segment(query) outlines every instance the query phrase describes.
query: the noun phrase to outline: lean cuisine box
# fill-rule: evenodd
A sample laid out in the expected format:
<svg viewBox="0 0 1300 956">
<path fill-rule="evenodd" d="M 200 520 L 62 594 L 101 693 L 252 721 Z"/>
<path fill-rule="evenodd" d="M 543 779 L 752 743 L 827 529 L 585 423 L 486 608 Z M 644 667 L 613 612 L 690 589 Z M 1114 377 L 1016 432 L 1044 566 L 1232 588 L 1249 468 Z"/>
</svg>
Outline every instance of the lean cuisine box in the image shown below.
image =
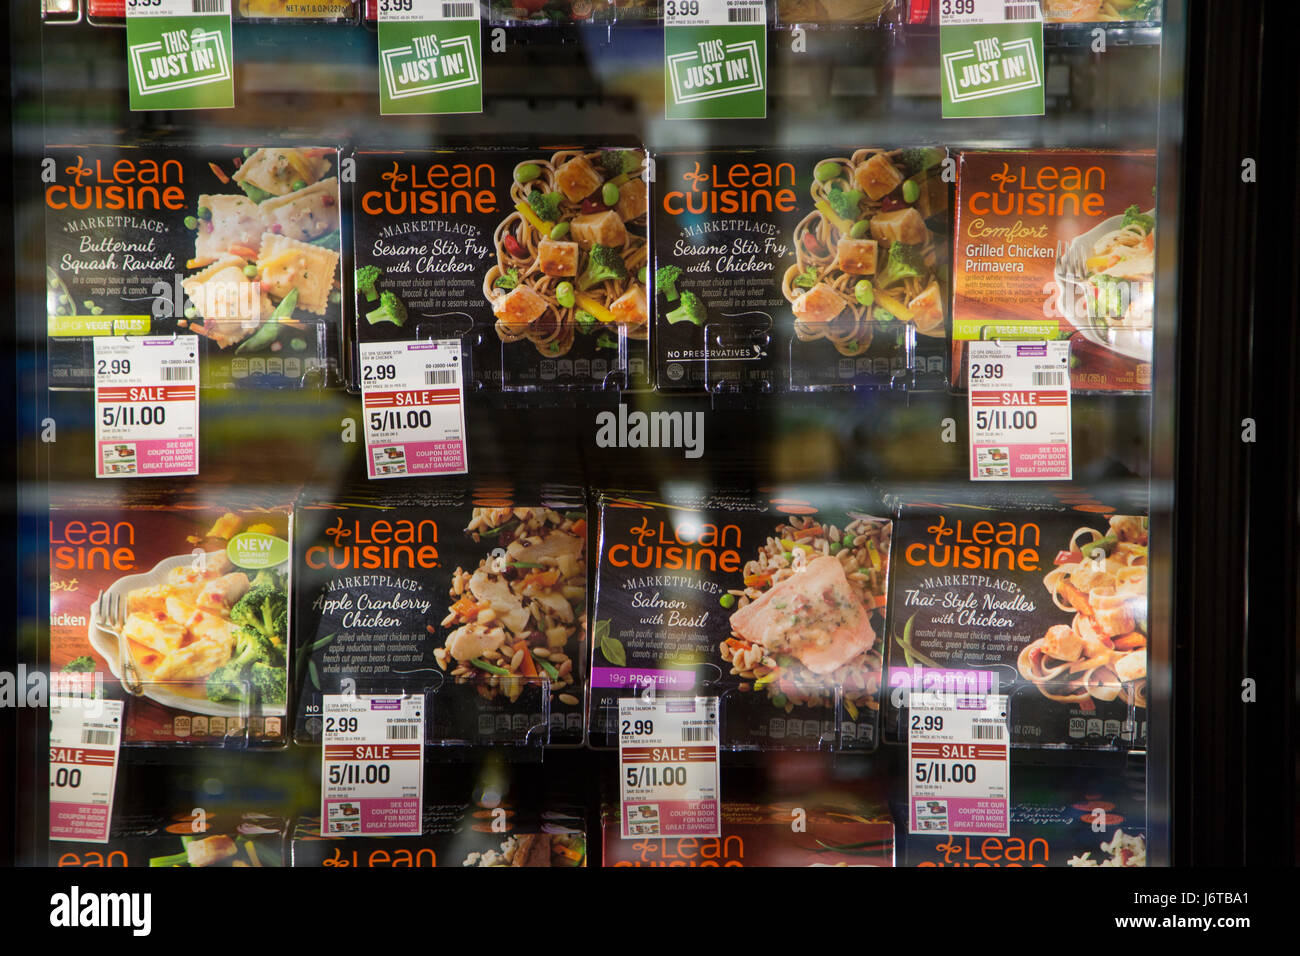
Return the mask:
<svg viewBox="0 0 1300 956">
<path fill-rule="evenodd" d="M 583 742 L 582 673 L 586 651 L 586 506 L 581 490 L 567 487 L 545 488 L 528 495 L 499 490 L 479 491 L 458 483 L 405 485 L 389 482 L 330 497 L 303 495 L 297 506 L 296 610 L 297 742 L 320 743 L 322 694 L 342 693 L 342 678 L 354 680 L 356 693 L 421 693 L 427 695 L 426 741 L 433 746 L 489 744 L 575 746 Z"/>
<path fill-rule="evenodd" d="M 657 302 L 654 341 L 657 386 L 662 389 L 781 391 L 846 387 L 889 387 L 905 377 L 942 386 L 947 363 L 948 187 L 942 180 L 943 149 L 826 148 L 819 150 L 762 150 L 685 152 L 656 155 L 654 231 Z"/>
<path fill-rule="evenodd" d="M 648 247 L 648 163 L 645 151 L 627 149 L 500 149 L 356 153 L 357 183 L 355 191 L 356 337 L 360 344 L 408 339 L 460 337 L 466 344 L 472 366 L 466 380 L 471 386 L 515 390 L 624 387 L 648 384 L 646 348 L 652 302 L 647 293 Z"/>
<path fill-rule="evenodd" d="M 889 739 L 905 739 L 906 692 L 914 688 L 1009 694 L 1012 745 L 1038 747 L 1143 749 L 1147 740 L 1148 524 L 1144 506 L 1134 501 L 1108 504 L 1074 488 L 1064 500 L 1047 496 L 1000 504 L 995 493 L 982 497 L 917 489 L 905 498 L 897 519 L 887 681 L 886 726 Z"/>
<path fill-rule="evenodd" d="M 125 700 L 123 746 L 159 744 L 281 746 L 287 741 L 286 713 L 289 623 L 291 497 L 216 489 L 208 495 L 96 488 L 86 493 L 55 496 L 50 512 L 50 574 L 51 670 L 94 673 L 108 696 Z"/>
<path fill-rule="evenodd" d="M 291 865 L 295 867 L 553 867 L 586 867 L 586 828 L 581 812 L 560 806 L 527 816 L 508 806 L 491 807 L 452 803 L 425 804 L 421 836 L 363 837 L 321 837 L 319 817 L 306 815 L 297 819 L 291 842 Z"/>
<path fill-rule="evenodd" d="M 278 867 L 284 866 L 284 847 L 288 827 L 286 819 L 269 813 L 224 810 L 206 815 L 196 833 L 194 816 L 188 812 L 171 815 L 143 812 L 115 813 L 107 844 L 54 841 L 49 842 L 49 865 L 59 867 Z"/>
<path fill-rule="evenodd" d="M 45 182 L 49 384 L 55 388 L 93 386 L 93 336 L 198 332 L 203 344 L 201 383 L 206 386 L 292 387 L 328 384 L 336 380 L 341 323 L 338 155 L 333 147 L 273 147 L 74 146 L 49 148 L 49 177 Z"/>
<path fill-rule="evenodd" d="M 895 853 L 894 823 L 887 808 L 867 806 L 854 801 L 817 802 L 806 805 L 790 801 L 771 803 L 724 801 L 721 808 L 721 837 L 621 839 L 620 812 L 618 806 L 605 806 L 602 812 L 603 865 L 615 867 L 711 867 L 894 866 Z M 803 820 L 804 828 L 797 831 L 791 825 L 796 818 Z"/>
<path fill-rule="evenodd" d="M 266 21 L 281 20 L 295 22 L 313 21 L 336 22 L 354 20 L 357 3 L 353 0 L 234 0 L 230 3 L 233 20 Z M 88 0 L 88 13 L 94 19 L 122 20 L 125 16 L 126 0 Z"/>
<path fill-rule="evenodd" d="M 614 746 L 619 700 L 652 682 L 660 693 L 720 696 L 721 746 L 725 749 L 872 749 L 877 745 L 879 695 L 892 522 L 863 488 L 822 486 L 759 494 L 721 491 L 644 494 L 603 493 L 599 501 L 600 522 L 591 672 L 591 744 Z"/>
<path fill-rule="evenodd" d="M 986 338 L 1069 338 L 1071 342 L 1071 384 L 1078 391 L 1145 391 L 1150 389 L 1154 321 L 1155 155 L 1149 152 L 1062 151 L 965 152 L 960 157 L 954 246 L 953 381 L 963 383 L 965 341 Z"/>
<path fill-rule="evenodd" d="M 924 867 L 1139 867 L 1146 866 L 1145 774 L 1127 776 L 1114 770 L 1100 769 L 1025 768 L 1013 765 L 1011 779 L 1010 836 L 927 836 L 911 833 L 903 837 L 905 865 Z M 896 810 L 906 819 L 906 805 L 899 805 Z"/>
</svg>

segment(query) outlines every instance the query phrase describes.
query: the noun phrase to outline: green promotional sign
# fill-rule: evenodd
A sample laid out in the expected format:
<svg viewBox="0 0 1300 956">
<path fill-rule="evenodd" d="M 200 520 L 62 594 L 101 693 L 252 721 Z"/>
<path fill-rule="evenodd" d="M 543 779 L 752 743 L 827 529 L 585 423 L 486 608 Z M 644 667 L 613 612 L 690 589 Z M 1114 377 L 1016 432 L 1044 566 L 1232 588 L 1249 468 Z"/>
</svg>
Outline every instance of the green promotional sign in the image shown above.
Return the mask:
<svg viewBox="0 0 1300 956">
<path fill-rule="evenodd" d="M 763 0 L 665 0 L 665 62 L 664 66 L 666 117 L 673 119 L 765 118 L 766 112 L 766 12 Z"/>
<path fill-rule="evenodd" d="M 475 113 L 482 112 L 481 35 L 477 0 L 380 0 L 378 30 L 381 113 L 385 115 Z"/>
<path fill-rule="evenodd" d="M 1044 110 L 1043 49 L 1042 21 L 942 25 L 940 32 L 942 87 L 942 114 L 944 118 L 1000 117 L 1042 115 Z"/>
<path fill-rule="evenodd" d="M 230 0 L 127 0 L 126 13 L 130 106 L 132 110 L 167 110 L 229 108 L 234 106 L 233 63 L 231 33 Z"/>
</svg>

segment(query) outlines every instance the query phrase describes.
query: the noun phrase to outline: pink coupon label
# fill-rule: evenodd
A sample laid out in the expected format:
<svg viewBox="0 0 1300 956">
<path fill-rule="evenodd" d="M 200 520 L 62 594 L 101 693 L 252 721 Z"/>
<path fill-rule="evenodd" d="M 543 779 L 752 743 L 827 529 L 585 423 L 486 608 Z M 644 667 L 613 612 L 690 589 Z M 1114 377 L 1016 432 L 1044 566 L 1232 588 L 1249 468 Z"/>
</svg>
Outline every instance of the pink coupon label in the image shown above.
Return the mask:
<svg viewBox="0 0 1300 956">
<path fill-rule="evenodd" d="M 460 341 L 455 339 L 361 345 L 361 374 L 368 477 L 374 479 L 393 478 L 414 475 L 458 474 L 467 472 Z"/>
</svg>

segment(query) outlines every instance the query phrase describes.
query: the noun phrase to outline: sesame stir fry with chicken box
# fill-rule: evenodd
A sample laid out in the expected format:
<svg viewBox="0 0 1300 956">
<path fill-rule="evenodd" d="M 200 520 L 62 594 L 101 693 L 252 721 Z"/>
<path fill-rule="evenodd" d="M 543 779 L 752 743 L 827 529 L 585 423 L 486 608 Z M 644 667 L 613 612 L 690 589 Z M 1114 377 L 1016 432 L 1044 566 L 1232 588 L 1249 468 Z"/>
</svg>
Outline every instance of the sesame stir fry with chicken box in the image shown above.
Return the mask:
<svg viewBox="0 0 1300 956">
<path fill-rule="evenodd" d="M 358 152 L 355 196 L 356 334 L 360 344 L 420 338 L 461 337 L 472 357 L 467 387 L 512 390 L 590 389 L 648 385 L 646 346 L 653 298 L 649 294 L 648 157 L 643 149 L 557 148 Z"/>
<path fill-rule="evenodd" d="M 583 739 L 582 679 L 586 634 L 586 509 L 582 491 L 563 485 L 529 491 L 485 490 L 458 483 L 407 483 L 357 487 L 340 495 L 303 495 L 296 508 L 301 525 L 297 685 L 299 689 L 295 739 L 302 743 L 320 742 L 322 696 L 341 692 L 347 678 L 359 693 L 421 693 L 427 698 L 426 741 L 432 745 L 579 745 Z"/>
<path fill-rule="evenodd" d="M 657 693 L 720 695 L 721 745 L 728 749 L 872 749 L 877 744 L 879 696 L 892 521 L 863 488 L 819 486 L 758 492 L 670 488 L 651 493 L 604 492 L 600 497 L 599 560 L 592 638 L 592 744 L 599 746 L 616 742 L 618 700 L 653 684 Z"/>
</svg>

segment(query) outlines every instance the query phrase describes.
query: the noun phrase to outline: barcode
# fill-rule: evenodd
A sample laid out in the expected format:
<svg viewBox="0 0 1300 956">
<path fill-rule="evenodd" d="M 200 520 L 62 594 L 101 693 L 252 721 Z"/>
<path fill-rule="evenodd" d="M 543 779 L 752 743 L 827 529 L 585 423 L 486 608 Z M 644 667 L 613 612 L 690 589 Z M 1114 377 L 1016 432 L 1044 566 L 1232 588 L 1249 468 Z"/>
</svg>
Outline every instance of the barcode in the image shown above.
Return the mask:
<svg viewBox="0 0 1300 956">
<path fill-rule="evenodd" d="M 1004 17 L 1005 21 L 1028 20 L 1039 19 L 1038 3 L 1013 3 L 1009 2 L 1004 4 Z"/>
<path fill-rule="evenodd" d="M 433 370 L 425 370 L 425 376 L 424 383 L 427 385 L 433 385 L 454 384 L 457 379 L 457 372 L 453 369 L 437 369 Z"/>
<path fill-rule="evenodd" d="M 740 9 L 728 9 L 728 21 L 732 23 L 748 23 L 757 22 L 760 18 L 762 11 L 755 8 L 744 8 Z"/>
<path fill-rule="evenodd" d="M 226 11 L 225 0 L 192 0 L 192 12 L 197 13 L 223 13 Z"/>
<path fill-rule="evenodd" d="M 999 740 L 1003 738 L 1003 726 L 999 724 L 993 725 L 973 725 L 971 729 L 971 735 L 973 739 Z"/>
<path fill-rule="evenodd" d="M 390 725 L 386 727 L 386 739 L 391 740 L 403 740 L 416 739 L 420 731 L 419 725 Z"/>
<path fill-rule="evenodd" d="M 475 4 L 471 2 L 453 2 L 442 4 L 442 16 L 445 18 L 462 18 L 475 17 L 477 13 Z"/>
<path fill-rule="evenodd" d="M 1065 373 L 1062 371 L 1036 371 L 1032 373 L 1032 384 L 1035 386 L 1063 386 L 1066 384 L 1065 379 Z"/>
<path fill-rule="evenodd" d="M 162 381 L 189 381 L 192 377 L 192 367 L 188 366 L 165 366 L 160 368 L 160 377 Z"/>
<path fill-rule="evenodd" d="M 701 724 L 683 724 L 682 731 L 682 738 L 683 742 L 700 742 L 713 740 L 713 726 L 709 723 L 703 723 Z"/>
<path fill-rule="evenodd" d="M 114 742 L 115 732 L 111 730 L 97 730 L 83 729 L 81 736 L 81 743 L 89 745 L 112 745 Z"/>
</svg>

